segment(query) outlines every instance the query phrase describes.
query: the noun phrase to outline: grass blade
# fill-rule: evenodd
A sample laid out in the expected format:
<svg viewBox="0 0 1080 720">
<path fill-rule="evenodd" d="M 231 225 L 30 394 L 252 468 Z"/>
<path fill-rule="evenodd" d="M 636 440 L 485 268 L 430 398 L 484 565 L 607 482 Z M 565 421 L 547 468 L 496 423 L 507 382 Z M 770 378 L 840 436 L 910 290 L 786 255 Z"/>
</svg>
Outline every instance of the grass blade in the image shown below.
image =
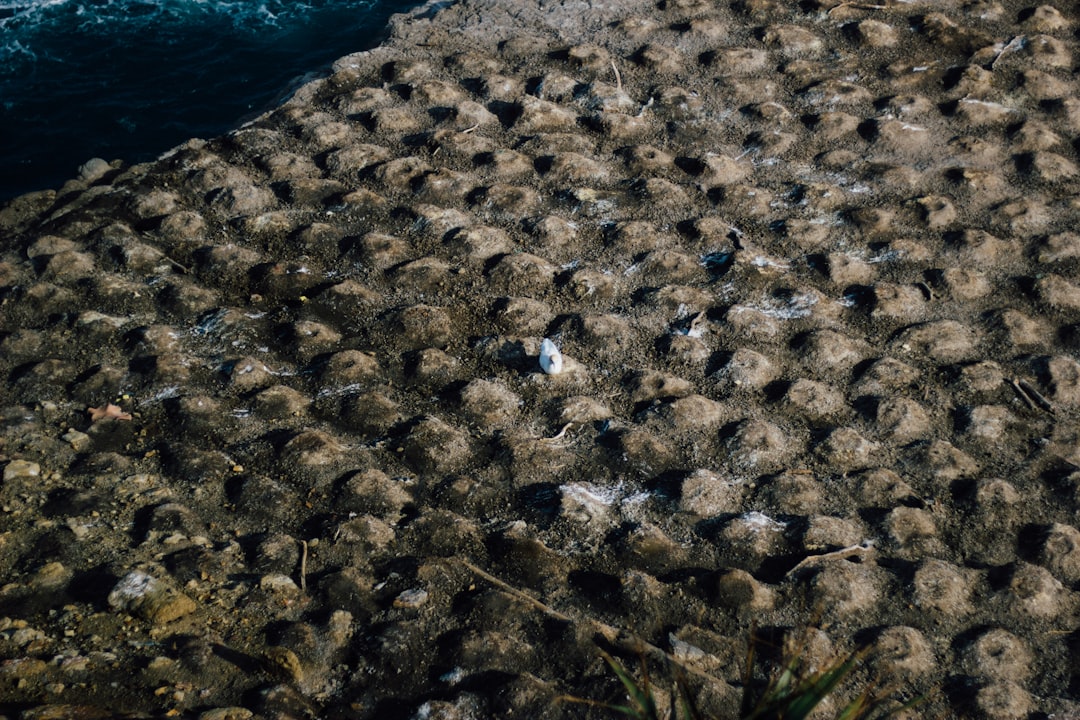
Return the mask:
<svg viewBox="0 0 1080 720">
<path fill-rule="evenodd" d="M 660 720 L 649 686 L 647 675 L 640 686 L 618 661 L 606 652 L 601 651 L 602 656 L 622 683 L 636 709 L 619 707 L 614 709 L 618 709 L 628 715 L 645 720 Z"/>
<path fill-rule="evenodd" d="M 689 690 L 686 685 L 685 679 L 680 671 L 675 678 L 678 707 L 680 709 L 685 720 L 703 720 L 703 719 L 697 708 L 690 698 Z"/>
<path fill-rule="evenodd" d="M 784 717 L 790 720 L 801 720 L 809 715 L 813 710 L 851 671 L 857 662 L 857 658 L 853 655 L 842 662 L 818 674 L 812 676 L 799 685 Z"/>
</svg>

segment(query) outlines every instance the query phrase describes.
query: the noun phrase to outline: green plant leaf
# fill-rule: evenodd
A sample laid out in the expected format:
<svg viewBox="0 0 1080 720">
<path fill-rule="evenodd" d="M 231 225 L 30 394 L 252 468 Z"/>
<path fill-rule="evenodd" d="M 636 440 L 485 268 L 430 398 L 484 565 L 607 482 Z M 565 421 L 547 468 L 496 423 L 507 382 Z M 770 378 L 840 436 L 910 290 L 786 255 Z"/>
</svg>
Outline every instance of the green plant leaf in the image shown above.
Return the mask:
<svg viewBox="0 0 1080 720">
<path fill-rule="evenodd" d="M 804 674 L 802 651 L 785 652 L 786 658 L 773 673 L 761 695 L 755 701 L 752 678 L 755 644 L 751 641 L 748 648 L 740 715 L 741 720 L 805 720 L 819 705 L 854 669 L 867 654 L 865 648 L 836 661 L 821 670 Z M 628 695 L 629 704 L 619 705 L 589 701 L 582 702 L 609 709 L 636 720 L 660 720 L 644 663 L 641 682 L 637 681 L 613 656 L 601 651 L 602 656 L 622 683 Z M 867 684 L 857 696 L 837 712 L 836 720 L 868 720 L 872 714 L 879 712 L 878 720 L 885 720 L 919 704 L 926 699 L 925 695 L 917 697 L 892 710 L 885 711 L 882 698 L 893 694 L 889 691 L 879 693 L 873 684 Z M 674 671 L 675 693 L 667 720 L 704 720 L 692 700 L 684 678 L 675 665 Z"/>
<path fill-rule="evenodd" d="M 678 702 L 678 706 L 685 720 L 703 720 L 701 715 L 692 701 L 691 702 L 689 691 L 686 685 L 685 680 L 680 671 L 676 675 L 675 679 Z M 673 710 L 672 717 L 676 716 Z"/>
<path fill-rule="evenodd" d="M 856 653 L 820 672 L 816 672 L 804 677 L 799 677 L 799 667 L 801 660 L 798 655 L 790 659 L 774 677 L 759 700 L 750 711 L 742 714 L 743 720 L 804 720 L 820 703 L 853 669 L 863 656 Z M 843 720 L 853 720 L 861 716 L 861 710 L 854 708 L 855 714 L 842 715 Z"/>
<path fill-rule="evenodd" d="M 785 716 L 790 720 L 801 720 L 809 715 L 813 710 L 828 694 L 834 690 L 841 680 L 849 674 L 857 662 L 857 658 L 853 655 L 844 661 L 818 674 L 812 676 L 799 686 Z"/>
<path fill-rule="evenodd" d="M 647 675 L 641 685 L 631 676 L 615 658 L 605 652 L 601 651 L 602 656 L 623 684 L 635 708 L 621 706 L 612 708 L 630 716 L 647 720 L 660 720 L 648 682 Z"/>
<path fill-rule="evenodd" d="M 866 712 L 873 708 L 874 704 L 870 700 L 870 690 L 866 689 L 854 700 L 843 709 L 837 717 L 837 720 L 857 720 L 863 717 Z"/>
</svg>

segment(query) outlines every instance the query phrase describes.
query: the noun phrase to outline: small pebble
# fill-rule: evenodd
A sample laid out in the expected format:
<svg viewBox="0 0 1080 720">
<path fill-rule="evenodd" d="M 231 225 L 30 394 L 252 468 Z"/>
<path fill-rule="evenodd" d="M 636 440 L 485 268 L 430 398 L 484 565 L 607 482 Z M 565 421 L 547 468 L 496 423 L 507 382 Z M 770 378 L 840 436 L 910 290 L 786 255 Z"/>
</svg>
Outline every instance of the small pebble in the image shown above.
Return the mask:
<svg viewBox="0 0 1080 720">
<path fill-rule="evenodd" d="M 31 461 L 23 460 L 13 460 L 6 464 L 4 468 L 3 478 L 5 482 L 40 477 L 41 471 L 39 464 Z"/>
</svg>

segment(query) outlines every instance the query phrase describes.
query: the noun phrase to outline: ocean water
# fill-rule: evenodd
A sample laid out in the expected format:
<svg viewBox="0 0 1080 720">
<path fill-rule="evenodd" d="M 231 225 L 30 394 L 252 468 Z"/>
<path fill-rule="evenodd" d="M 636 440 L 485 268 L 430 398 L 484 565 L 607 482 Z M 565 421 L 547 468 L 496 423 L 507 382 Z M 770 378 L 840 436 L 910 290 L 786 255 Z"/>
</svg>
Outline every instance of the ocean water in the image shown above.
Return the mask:
<svg viewBox="0 0 1080 720">
<path fill-rule="evenodd" d="M 338 57 L 377 45 L 390 15 L 417 6 L 417 0 L 0 0 L 0 201 L 30 191 L 57 187 L 74 176 L 79 165 L 94 156 L 134 163 L 149 160 L 190 137 L 213 137 L 229 130 L 246 118 L 272 107 L 298 78 L 325 68 Z"/>
</svg>

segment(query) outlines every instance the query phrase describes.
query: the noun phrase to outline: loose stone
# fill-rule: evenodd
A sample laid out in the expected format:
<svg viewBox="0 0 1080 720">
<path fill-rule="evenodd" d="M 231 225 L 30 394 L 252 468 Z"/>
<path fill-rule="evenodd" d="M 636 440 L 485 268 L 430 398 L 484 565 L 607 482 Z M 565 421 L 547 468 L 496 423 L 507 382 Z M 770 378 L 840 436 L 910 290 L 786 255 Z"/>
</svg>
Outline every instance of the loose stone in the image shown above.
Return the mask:
<svg viewBox="0 0 1080 720">
<path fill-rule="evenodd" d="M 740 348 L 733 353 L 727 363 L 717 374 L 718 379 L 724 384 L 730 384 L 736 388 L 761 389 L 779 377 L 781 372 L 767 357 L 753 350 L 746 348 Z"/>
<path fill-rule="evenodd" d="M 828 616 L 849 620 L 860 613 L 867 611 L 881 600 L 881 582 L 874 568 L 841 560 L 831 560 L 823 563 L 818 571 L 812 575 L 808 585 L 809 601 Z"/>
<path fill-rule="evenodd" d="M 841 427 L 830 432 L 826 439 L 819 445 L 817 451 L 823 460 L 828 466 L 844 472 L 849 472 L 865 468 L 872 465 L 875 456 L 879 451 L 879 446 L 861 436 L 854 428 L 846 427 Z"/>
<path fill-rule="evenodd" d="M 404 457 L 420 472 L 445 472 L 454 470 L 463 464 L 471 454 L 467 437 L 463 432 L 432 416 L 428 416 L 419 421 L 410 431 L 403 444 Z"/>
<path fill-rule="evenodd" d="M 109 606 L 116 610 L 124 610 L 136 613 L 154 624 L 165 624 L 197 610 L 195 602 L 166 583 L 138 570 L 129 573 L 121 579 L 108 595 Z"/>
<path fill-rule="evenodd" d="M 925 677 L 934 671 L 936 667 L 933 648 L 925 636 L 917 629 L 905 626 L 895 626 L 884 629 L 878 636 L 871 651 L 871 662 L 877 670 L 895 681 L 909 682 Z"/>
<path fill-rule="evenodd" d="M 819 511 L 823 504 L 822 488 L 811 473 L 803 471 L 787 471 L 766 479 L 761 488 L 761 493 L 769 502 L 771 507 L 785 514 L 807 516 Z"/>
<path fill-rule="evenodd" d="M 898 397 L 888 397 L 877 404 L 877 424 L 883 434 L 896 444 L 906 444 L 927 436 L 932 429 L 930 415 L 924 407 L 915 401 L 908 398 Z"/>
<path fill-rule="evenodd" d="M 1040 562 L 1058 578 L 1067 583 L 1072 583 L 1080 579 L 1080 532 L 1073 526 L 1060 523 L 1055 523 L 1047 530 L 1040 554 Z"/>
<path fill-rule="evenodd" d="M 15 481 L 23 480 L 40 477 L 41 471 L 39 464 L 35 462 L 24 460 L 12 460 L 5 465 L 3 476 L 5 483 Z"/>
<path fill-rule="evenodd" d="M 730 460 L 737 469 L 758 472 L 765 472 L 776 469 L 786 463 L 798 449 L 798 443 L 776 425 L 760 419 L 748 419 L 739 424 L 727 442 L 730 454 Z"/>
<path fill-rule="evenodd" d="M 971 581 L 963 570 L 942 560 L 932 559 L 923 562 L 916 571 L 912 583 L 912 598 L 917 607 L 946 619 L 960 617 L 970 613 L 973 608 L 971 602 L 973 589 Z"/>
<path fill-rule="evenodd" d="M 740 569 L 733 569 L 723 574 L 718 580 L 716 589 L 718 602 L 723 606 L 755 612 L 765 611 L 772 609 L 776 601 L 775 592 L 772 588 L 756 580 L 750 573 Z"/>
<path fill-rule="evenodd" d="M 682 481 L 679 507 L 682 512 L 703 518 L 714 517 L 728 513 L 738 512 L 742 506 L 745 490 L 741 482 L 706 469 L 698 469 L 687 475 Z"/>
<path fill-rule="evenodd" d="M 467 418 L 479 426 L 506 427 L 515 420 L 521 404 L 521 399 L 515 394 L 511 392 L 500 383 L 480 379 L 472 381 L 460 391 L 460 404 Z"/>
<path fill-rule="evenodd" d="M 1003 680 L 1022 681 L 1030 676 L 1032 655 L 1026 641 L 1001 628 L 991 628 L 979 634 L 964 650 L 962 661 L 965 670 L 975 677 L 988 680 Z"/>
<path fill-rule="evenodd" d="M 785 530 L 786 524 L 775 520 L 759 512 L 750 512 L 733 519 L 727 523 L 721 531 L 721 536 L 738 564 L 743 565 L 750 571 L 756 571 L 766 558 L 784 550 L 786 546 Z"/>
</svg>

